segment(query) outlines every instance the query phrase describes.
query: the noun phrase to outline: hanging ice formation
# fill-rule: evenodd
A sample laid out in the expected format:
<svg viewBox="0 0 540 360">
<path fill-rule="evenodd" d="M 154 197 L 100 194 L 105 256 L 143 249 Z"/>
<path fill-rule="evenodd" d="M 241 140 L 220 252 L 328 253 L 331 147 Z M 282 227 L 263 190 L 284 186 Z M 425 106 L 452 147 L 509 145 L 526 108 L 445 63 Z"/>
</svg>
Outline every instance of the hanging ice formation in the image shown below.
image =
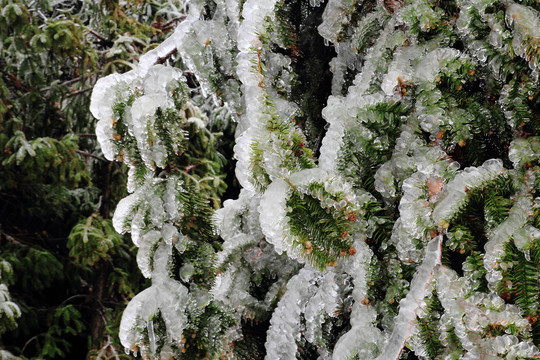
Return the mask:
<svg viewBox="0 0 540 360">
<path fill-rule="evenodd" d="M 534 359 L 539 357 L 540 323 L 538 318 L 540 242 L 540 99 L 538 83 L 540 20 L 538 1 L 497 0 L 434 1 L 430 0 L 266 0 L 195 0 L 187 3 L 186 17 L 166 41 L 142 57 L 133 71 L 101 78 L 93 90 L 91 111 L 98 120 L 97 134 L 106 158 L 127 164 L 129 195 L 118 204 L 113 221 L 118 233 L 130 232 L 138 251 L 137 260 L 143 274 L 152 280 L 152 286 L 135 297 L 123 313 L 120 338 L 127 350 L 140 351 L 146 358 L 293 359 L 365 359 L 394 360 L 413 352 L 420 359 Z M 218 205 L 222 183 L 210 122 L 219 112 L 236 120 L 235 151 L 237 179 L 242 188 L 238 199 L 228 199 L 217 212 L 209 206 L 209 197 Z M 199 88 L 189 87 L 183 72 L 195 75 Z M 269 326 L 263 334 L 252 323 Z M 203 104 L 196 92 L 211 100 Z M 155 65 L 166 60 L 176 65 Z"/>
</svg>

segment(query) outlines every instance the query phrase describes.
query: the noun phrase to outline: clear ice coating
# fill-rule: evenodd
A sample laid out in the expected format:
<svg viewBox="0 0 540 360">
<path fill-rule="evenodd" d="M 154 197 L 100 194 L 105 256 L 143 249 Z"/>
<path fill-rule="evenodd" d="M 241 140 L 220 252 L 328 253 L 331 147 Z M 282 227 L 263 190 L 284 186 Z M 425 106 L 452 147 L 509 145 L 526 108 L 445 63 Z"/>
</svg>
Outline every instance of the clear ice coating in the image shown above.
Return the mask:
<svg viewBox="0 0 540 360">
<path fill-rule="evenodd" d="M 286 206 L 287 199 L 292 191 L 291 187 L 284 180 L 276 180 L 269 186 L 261 200 L 259 207 L 261 229 L 267 240 L 274 245 L 276 252 L 280 254 L 287 251 L 287 255 L 293 258 L 297 258 L 301 256 L 294 248 L 291 241 L 288 238 L 290 231 L 290 227 L 288 223 Z"/>
<path fill-rule="evenodd" d="M 436 290 L 442 305 L 445 310 L 445 326 L 452 326 L 456 335 L 467 352 L 463 359 L 474 359 L 484 356 L 488 358 L 500 358 L 508 352 L 508 355 L 501 358 L 510 359 L 515 359 L 519 356 L 531 357 L 538 356 L 539 352 L 537 347 L 530 341 L 520 341 L 516 336 L 508 335 L 482 338 L 480 333 L 491 325 L 503 322 L 506 325 L 510 325 L 528 333 L 530 326 L 529 322 L 521 316 L 520 311 L 516 306 L 507 303 L 494 293 L 487 294 L 483 293 L 472 294 L 470 285 L 465 278 L 461 278 L 452 270 L 445 267 L 440 267 L 435 276 L 436 282 Z"/>
<path fill-rule="evenodd" d="M 119 203 L 112 222 L 119 233 L 130 232 L 138 251 L 137 261 L 143 275 L 152 279 L 152 286 L 135 297 L 125 311 L 119 336 L 128 350 L 138 348 L 144 356 L 166 359 L 180 357 L 191 318 L 211 303 L 227 311 L 233 323 L 224 333 L 208 335 L 224 357 L 233 358 L 235 341 L 242 340 L 242 323 L 264 315 L 271 320 L 266 339 L 266 359 L 295 359 L 302 346 L 309 345 L 321 359 L 366 359 L 395 360 L 405 347 L 421 358 L 429 358 L 418 320 L 432 315 L 441 347 L 440 359 L 513 359 L 540 356 L 531 339 L 531 326 L 522 308 L 497 289 L 514 263 L 502 261 L 510 241 L 525 259 L 531 262 L 531 250 L 540 233 L 531 220 L 540 203 L 532 194 L 538 182 L 539 136 L 525 125 L 531 115 L 523 111 L 523 105 L 534 100 L 538 71 L 539 13 L 530 6 L 512 1 L 464 0 L 457 3 L 450 19 L 432 0 L 378 1 L 372 8 L 353 0 L 308 1 L 302 11 L 312 21 L 314 12 L 322 13 L 319 23 L 299 24 L 297 31 L 318 33 L 335 52 L 327 67 L 332 74 L 331 93 L 321 114 L 327 124 L 322 139 L 308 139 L 311 123 L 297 124 L 296 119 L 305 119 L 306 104 L 297 99 L 298 66 L 304 39 L 283 37 L 281 12 L 287 12 L 287 2 L 251 0 L 219 0 L 206 7 L 203 0 L 182 2 L 183 16 L 172 36 L 142 57 L 133 71 L 99 79 L 92 94 L 91 111 L 98 120 L 96 132 L 106 158 L 128 165 L 128 196 Z M 182 180 L 163 171 L 171 157 L 180 156 L 177 145 L 172 153 L 156 129 L 158 108 L 179 112 L 183 122 L 204 129 L 218 107 L 237 121 L 234 150 L 235 174 L 242 188 L 237 199 L 227 199 L 211 219 L 223 242 L 211 263 L 217 274 L 209 290 L 200 290 L 191 282 L 199 264 L 189 259 L 171 273 L 172 251 L 181 258 L 189 248 L 205 241 L 187 237 L 178 225 L 184 213 Z M 314 269 L 306 258 L 314 239 L 301 239 L 291 229 L 289 214 L 295 205 L 288 202 L 293 193 L 313 197 L 322 210 L 338 219 L 342 208 L 355 209 L 345 217 L 354 225 L 340 236 L 354 241 L 348 252 L 324 270 Z M 503 177 L 509 177 L 518 190 L 505 198 L 509 210 L 497 223 L 484 207 L 486 218 L 484 246 L 463 254 L 463 276 L 441 263 L 441 252 L 467 232 L 459 228 L 460 215 L 469 205 L 469 194 L 493 188 Z M 478 163 L 459 153 L 475 152 L 468 145 L 491 133 L 479 135 L 479 117 L 492 118 L 495 113 L 512 129 L 501 154 L 484 156 Z M 187 94 L 181 109 L 176 108 L 175 90 L 185 82 L 182 71 L 171 66 L 154 65 L 174 55 L 198 81 L 201 102 Z M 477 81 L 482 90 L 500 84 L 500 93 L 479 104 L 477 113 L 463 106 L 460 94 Z M 369 147 L 379 152 L 368 163 L 349 164 L 351 149 Z M 380 109 L 396 104 L 409 108 L 397 119 Z M 514 53 L 529 67 L 526 77 L 516 76 Z M 333 343 L 324 343 L 337 323 L 342 330 Z M 322 183 L 327 195 L 314 196 L 309 186 Z M 443 308 L 431 314 L 427 303 L 436 297 Z M 208 321 L 217 330 L 224 322 L 218 315 Z M 268 282 L 266 293 L 255 295 L 263 278 Z M 388 133 L 379 130 L 391 120 L 398 124 Z M 514 169 L 504 169 L 505 150 Z M 124 121 L 126 131 L 120 135 L 116 123 Z M 123 136 L 135 146 L 127 152 Z M 334 201 L 332 195 L 344 194 L 342 201 Z M 487 280 L 487 292 L 477 290 Z M 8 299 L 0 284 L 0 299 Z M 320 144 L 319 159 L 312 158 Z M 156 326 L 163 319 L 165 330 Z M 184 135 L 177 129 L 177 140 Z"/>
<path fill-rule="evenodd" d="M 128 349 L 134 349 L 134 346 L 144 343 L 143 330 L 154 329 L 152 322 L 158 314 L 165 323 L 167 334 L 166 342 L 181 347 L 181 337 L 183 330 L 187 324 L 187 316 L 184 311 L 191 299 L 188 289 L 179 282 L 169 278 L 168 272 L 171 247 L 163 244 L 155 251 L 152 277 L 153 283 L 151 287 L 141 292 L 131 300 L 123 314 L 120 326 L 120 338 L 122 345 Z M 152 355 L 155 350 L 155 335 L 151 330 L 148 335 L 150 339 L 148 349 Z"/>
<path fill-rule="evenodd" d="M 369 264 L 373 254 L 371 250 L 365 243 L 363 238 L 357 238 L 354 244 L 357 253 L 344 264 L 344 271 L 353 278 L 354 289 L 352 295 L 354 302 L 351 313 L 351 329 L 341 336 L 334 347 L 332 360 L 345 360 L 356 354 L 361 358 L 375 358 L 379 353 L 384 344 L 385 337 L 381 330 L 374 326 L 377 315 L 377 311 L 363 300 L 367 298 L 367 284 L 370 276 L 369 271 Z"/>
<path fill-rule="evenodd" d="M 536 160 L 540 159 L 540 137 L 536 136 L 532 136 L 527 138 L 517 138 L 512 141 L 510 145 L 509 153 L 509 157 L 513 164 L 516 169 L 528 163 L 532 163 Z"/>
<path fill-rule="evenodd" d="M 503 174 L 505 170 L 501 159 L 491 159 L 486 161 L 483 165 L 477 168 L 471 167 L 465 169 L 447 184 L 441 194 L 440 199 L 433 210 L 432 217 L 435 223 L 443 227 L 451 218 L 467 198 L 467 192 L 481 186 L 487 182 Z"/>
<path fill-rule="evenodd" d="M 504 253 L 504 244 L 513 238 L 517 246 L 521 249 L 525 248 L 530 241 L 538 234 L 538 229 L 526 225 L 529 220 L 529 215 L 532 211 L 532 197 L 522 195 L 517 198 L 506 219 L 494 229 L 487 234 L 488 240 L 485 245 L 484 266 L 487 272 L 486 278 L 492 287 L 496 286 L 502 278 L 500 271 L 500 261 Z"/>
<path fill-rule="evenodd" d="M 527 39 L 533 41 L 533 44 L 536 43 L 536 49 L 538 49 L 538 41 L 540 38 L 540 13 L 534 9 L 511 1 L 507 1 L 506 22 L 512 25 L 514 29 L 514 36 L 512 44 L 518 55 L 519 55 L 529 61 L 531 66 L 534 70 L 537 80 L 538 78 L 538 66 L 540 65 L 537 58 L 529 55 L 528 51 L 529 49 L 523 45 L 523 40 Z"/>
<path fill-rule="evenodd" d="M 177 93 L 185 81 L 182 71 L 175 68 L 154 64 L 156 59 L 166 56 L 174 47 L 175 37 L 181 36 L 181 26 L 170 39 L 152 52 L 142 57 L 139 67 L 125 74 L 114 74 L 99 81 L 93 92 L 91 110 L 98 119 L 97 134 L 105 154 L 110 159 L 121 159 L 130 167 L 128 183 L 128 190 L 131 194 L 119 202 L 113 217 L 113 225 L 119 233 L 131 232 L 133 242 L 138 246 L 137 262 L 144 276 L 152 279 L 152 286 L 139 294 L 130 302 L 124 313 L 120 329 L 120 339 L 125 348 L 135 350 L 138 346 L 145 356 L 164 356 L 171 353 L 171 346 L 183 347 L 182 334 L 187 324 L 186 312 L 192 301 L 188 288 L 171 278 L 169 265 L 173 248 L 180 253 L 184 252 L 191 242 L 179 229 L 178 224 L 183 215 L 182 182 L 176 175 L 156 177 L 152 176 L 155 167 L 165 168 L 171 151 L 178 151 L 176 144 L 166 147 L 158 126 L 155 122 L 158 112 L 169 109 L 181 110 L 180 114 L 185 124 L 194 123 L 199 129 L 206 127 L 206 119 L 198 109 L 188 102 L 182 109 L 176 109 Z M 182 129 L 168 129 L 168 136 L 179 141 L 183 140 L 185 136 Z M 159 317 L 166 324 L 165 335 L 156 333 L 155 320 Z M 187 263 L 180 271 L 182 280 L 189 280 L 190 270 Z M 116 122 L 123 122 L 127 131 L 121 134 L 116 133 Z M 134 141 L 122 143 L 120 137 L 131 137 Z M 142 168 L 148 168 L 142 178 L 136 174 Z M 132 143 L 136 148 L 122 148 Z M 207 302 L 199 302 L 197 306 L 206 306 Z M 139 157 L 143 163 L 135 162 Z"/>
<path fill-rule="evenodd" d="M 355 5 L 354 0 L 329 0 L 325 8 L 323 15 L 323 22 L 318 28 L 319 34 L 324 38 L 330 41 L 335 41 L 339 32 L 344 24 L 346 24 L 349 20 L 347 14 L 348 10 Z"/>
<path fill-rule="evenodd" d="M 287 291 L 280 301 L 270 321 L 270 327 L 267 334 L 267 338 L 265 346 L 266 350 L 266 354 L 265 359 L 270 360 L 275 359 L 292 360 L 296 359 L 297 347 L 296 343 L 300 338 L 301 328 L 301 324 L 299 319 L 301 314 L 306 311 L 306 307 L 311 298 L 316 294 L 317 287 L 309 285 L 322 276 L 319 272 L 308 268 L 303 268 L 299 273 L 289 280 L 287 287 Z"/>
<path fill-rule="evenodd" d="M 112 161 L 117 152 L 113 140 L 114 131 L 112 125 L 115 118 L 113 107 L 117 99 L 123 99 L 129 97 L 134 89 L 140 86 L 141 79 L 134 70 L 124 74 L 112 74 L 104 78 L 99 79 L 94 87 L 91 98 L 90 110 L 93 116 L 98 119 L 96 130 L 97 137 L 104 154 L 107 159 Z"/>
<path fill-rule="evenodd" d="M 356 204 L 356 195 L 349 184 L 342 179 L 331 176 L 325 171 L 319 168 L 312 168 L 293 173 L 286 181 L 279 179 L 272 182 L 263 195 L 258 208 L 260 215 L 259 220 L 262 232 L 266 237 L 267 241 L 274 245 L 276 251 L 280 254 L 285 252 L 287 256 L 300 262 L 305 262 L 304 248 L 297 245 L 302 241 L 291 231 L 288 201 L 294 190 L 304 196 L 318 196 L 319 205 L 329 213 L 338 211 L 348 205 L 351 211 L 356 207 L 349 204 Z M 325 191 L 331 195 L 343 194 L 344 198 L 338 202 L 329 196 L 325 197 L 321 194 L 311 194 L 308 187 L 314 183 L 323 184 Z"/>
<path fill-rule="evenodd" d="M 223 246 L 223 250 L 218 253 L 216 264 L 218 266 L 222 265 L 231 254 L 239 248 L 251 243 L 256 243 L 264 237 L 260 229 L 258 208 L 261 198 L 242 188 L 238 200 L 227 200 L 223 203 L 223 207 L 215 212 L 214 217 L 214 223 L 224 241 Z"/>
<path fill-rule="evenodd" d="M 442 243 L 443 235 L 438 235 L 429 242 L 426 248 L 426 255 L 424 260 L 417 270 L 412 280 L 408 294 L 400 302 L 400 307 L 399 312 L 394 321 L 394 328 L 382 352 L 375 360 L 398 359 L 406 341 L 410 336 L 413 324 L 433 277 L 437 267 L 441 265 Z"/>
</svg>

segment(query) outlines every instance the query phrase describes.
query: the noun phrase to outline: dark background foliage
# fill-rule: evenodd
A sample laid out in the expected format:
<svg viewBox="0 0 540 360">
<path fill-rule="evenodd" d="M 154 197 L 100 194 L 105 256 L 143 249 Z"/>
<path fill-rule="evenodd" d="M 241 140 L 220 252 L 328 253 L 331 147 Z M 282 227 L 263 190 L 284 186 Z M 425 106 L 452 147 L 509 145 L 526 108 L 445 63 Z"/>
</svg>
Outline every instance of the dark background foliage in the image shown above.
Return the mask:
<svg viewBox="0 0 540 360">
<path fill-rule="evenodd" d="M 20 317 L 0 317 L 0 349 L 6 349 L 16 356 L 43 359 L 64 358 L 68 359 L 126 357 L 118 339 L 118 330 L 121 313 L 128 300 L 148 285 L 136 265 L 132 243 L 128 236 L 120 236 L 114 230 L 110 219 L 117 203 L 125 194 L 125 173 L 120 162 L 108 162 L 103 158 L 94 134 L 95 122 L 88 109 L 91 91 L 97 79 L 110 73 L 128 71 L 138 56 L 152 48 L 167 36 L 180 18 L 174 12 L 174 1 L 157 3 L 149 0 L 57 1 L 42 0 L 34 1 L 0 0 L 0 260 L 1 266 L 0 283 L 8 284 L 10 300 L 20 308 Z"/>
</svg>

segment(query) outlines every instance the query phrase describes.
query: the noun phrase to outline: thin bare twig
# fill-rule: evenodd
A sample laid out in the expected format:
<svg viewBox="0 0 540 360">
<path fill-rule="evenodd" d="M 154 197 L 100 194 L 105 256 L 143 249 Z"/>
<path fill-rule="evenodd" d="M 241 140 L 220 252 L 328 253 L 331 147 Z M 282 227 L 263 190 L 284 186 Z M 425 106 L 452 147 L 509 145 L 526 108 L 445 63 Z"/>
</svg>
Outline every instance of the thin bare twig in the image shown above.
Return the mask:
<svg viewBox="0 0 540 360">
<path fill-rule="evenodd" d="M 178 50 L 176 48 L 172 50 L 164 56 L 157 59 L 156 63 L 161 64 L 162 64 L 166 61 L 171 57 L 176 54 Z"/>
<path fill-rule="evenodd" d="M 5 236 L 6 240 L 7 240 L 13 243 L 17 244 L 24 245 L 23 243 L 16 239 L 12 236 L 2 231 L 0 233 Z"/>
<path fill-rule="evenodd" d="M 47 333 L 43 333 L 36 335 L 29 339 L 24 345 L 21 351 L 21 356 L 24 353 L 25 349 L 29 344 L 31 342 L 41 336 L 45 336 L 46 334 Z"/>
<path fill-rule="evenodd" d="M 61 84 L 49 86 L 39 89 L 40 92 L 45 92 L 57 86 L 67 86 L 80 80 L 81 79 L 80 75 L 79 77 L 74 78 L 67 81 Z"/>
<path fill-rule="evenodd" d="M 61 302 L 58 306 L 59 307 L 70 301 L 74 299 L 81 298 L 87 298 L 90 296 L 86 294 L 77 294 L 70 297 L 69 297 Z"/>
<path fill-rule="evenodd" d="M 106 162 L 108 162 L 108 160 L 100 156 L 92 154 L 88 152 L 76 149 L 75 152 L 79 153 L 80 154 L 85 156 L 90 157 Z"/>
<path fill-rule="evenodd" d="M 92 87 L 84 89 L 80 90 L 79 90 L 66 94 L 65 97 L 67 98 L 78 95 L 84 93 L 93 89 Z"/>
<path fill-rule="evenodd" d="M 116 349 L 112 343 L 110 337 L 110 335 L 108 335 L 108 339 L 109 345 L 116 360 L 120 360 L 118 353 Z"/>
<path fill-rule="evenodd" d="M 85 28 L 89 33 L 93 35 L 97 38 L 102 42 L 109 46 L 113 45 L 113 42 L 107 39 L 106 38 L 95 31 L 89 28 Z"/>
<path fill-rule="evenodd" d="M 175 22 L 183 20 L 186 18 L 186 15 L 182 15 L 172 19 L 165 23 L 162 27 L 162 29 L 166 29 L 169 26 Z"/>
</svg>

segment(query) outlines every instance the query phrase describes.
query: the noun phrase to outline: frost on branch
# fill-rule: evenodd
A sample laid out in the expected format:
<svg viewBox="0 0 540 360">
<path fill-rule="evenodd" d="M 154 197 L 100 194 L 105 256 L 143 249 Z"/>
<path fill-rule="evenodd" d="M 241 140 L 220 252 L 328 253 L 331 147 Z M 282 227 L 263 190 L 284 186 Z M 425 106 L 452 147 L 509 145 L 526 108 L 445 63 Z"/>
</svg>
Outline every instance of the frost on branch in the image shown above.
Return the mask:
<svg viewBox="0 0 540 360">
<path fill-rule="evenodd" d="M 532 358 L 539 357 L 538 270 L 540 227 L 540 201 L 538 49 L 538 4 L 531 2 L 465 0 L 458 2 L 422 0 L 310 1 L 202 0 L 188 2 L 186 17 L 167 40 L 141 58 L 134 71 L 98 80 L 92 98 L 92 112 L 99 120 L 96 131 L 106 157 L 128 165 L 128 195 L 117 207 L 113 222 L 118 232 L 129 232 L 139 249 L 138 264 L 153 285 L 129 303 L 121 338 L 128 348 L 136 345 L 148 357 L 255 359 L 395 359 L 415 356 L 423 359 Z M 217 140 L 213 133 L 222 114 L 235 120 L 235 135 Z M 224 184 L 223 159 L 215 149 L 232 149 L 234 166 Z M 225 186 L 236 186 L 242 187 L 236 199 L 224 197 Z"/>
</svg>

